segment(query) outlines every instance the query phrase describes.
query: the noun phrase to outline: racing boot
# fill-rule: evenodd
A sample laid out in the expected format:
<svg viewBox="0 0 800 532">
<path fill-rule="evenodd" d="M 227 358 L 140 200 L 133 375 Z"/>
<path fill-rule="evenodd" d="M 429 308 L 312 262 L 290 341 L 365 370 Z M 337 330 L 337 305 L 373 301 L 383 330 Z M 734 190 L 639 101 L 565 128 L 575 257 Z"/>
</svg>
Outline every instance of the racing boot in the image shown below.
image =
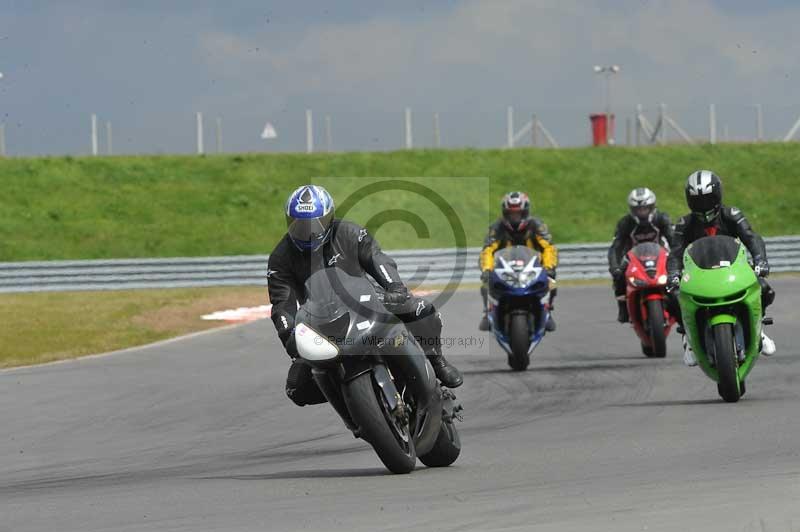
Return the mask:
<svg viewBox="0 0 800 532">
<path fill-rule="evenodd" d="M 548 332 L 552 332 L 556 330 L 556 324 L 553 317 L 554 304 L 554 300 L 557 294 L 557 288 L 552 288 L 549 294 L 548 302 L 546 305 L 549 312 L 548 315 L 548 319 L 545 325 L 545 330 Z M 552 285 L 555 285 L 554 274 L 552 275 L 548 274 L 550 278 Z"/>
<path fill-rule="evenodd" d="M 463 383 L 463 378 L 459 370 L 448 362 L 441 353 L 438 347 L 426 353 L 428 359 L 433 367 L 436 376 L 443 385 L 449 388 L 456 388 Z"/>
<path fill-rule="evenodd" d="M 773 355 L 776 351 L 776 346 L 773 340 L 766 335 L 762 329 L 761 336 L 761 354 L 768 356 Z"/>
<path fill-rule="evenodd" d="M 629 315 L 627 307 L 627 302 L 624 300 L 617 300 L 618 306 L 618 314 L 617 321 L 621 323 L 627 323 L 629 320 Z"/>
<path fill-rule="evenodd" d="M 548 318 L 545 324 L 545 330 L 548 332 L 552 332 L 556 330 L 556 324 L 553 317 L 552 309 L 550 309 L 548 316 Z"/>
<path fill-rule="evenodd" d="M 682 340 L 684 352 L 684 356 L 683 358 L 685 366 L 692 367 L 697 366 L 698 363 L 696 358 L 691 347 L 688 342 L 685 334 L 682 334 Z"/>
<path fill-rule="evenodd" d="M 489 331 L 490 329 L 490 324 L 488 318 L 487 312 L 485 310 L 479 324 L 479 330 L 482 331 Z"/>
</svg>

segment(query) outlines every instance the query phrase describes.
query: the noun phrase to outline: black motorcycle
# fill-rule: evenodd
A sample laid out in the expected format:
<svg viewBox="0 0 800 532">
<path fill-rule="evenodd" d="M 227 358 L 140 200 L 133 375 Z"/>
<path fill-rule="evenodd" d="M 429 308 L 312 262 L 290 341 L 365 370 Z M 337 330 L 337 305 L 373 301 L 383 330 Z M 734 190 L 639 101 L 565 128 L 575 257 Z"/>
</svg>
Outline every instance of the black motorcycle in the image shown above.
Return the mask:
<svg viewBox="0 0 800 532">
<path fill-rule="evenodd" d="M 383 306 L 383 296 L 366 277 L 353 277 L 338 268 L 326 268 L 315 273 L 305 282 L 307 299 L 296 315 L 295 340 L 299 354 L 312 368 L 313 378 L 324 395 L 355 436 L 368 442 L 388 469 L 394 473 L 409 473 L 415 468 L 417 456 L 428 467 L 449 466 L 460 454 L 460 438 L 452 421 L 459 418 L 460 406 L 454 403 L 455 397 L 451 391 L 441 387 L 423 351 L 401 322 Z"/>
</svg>

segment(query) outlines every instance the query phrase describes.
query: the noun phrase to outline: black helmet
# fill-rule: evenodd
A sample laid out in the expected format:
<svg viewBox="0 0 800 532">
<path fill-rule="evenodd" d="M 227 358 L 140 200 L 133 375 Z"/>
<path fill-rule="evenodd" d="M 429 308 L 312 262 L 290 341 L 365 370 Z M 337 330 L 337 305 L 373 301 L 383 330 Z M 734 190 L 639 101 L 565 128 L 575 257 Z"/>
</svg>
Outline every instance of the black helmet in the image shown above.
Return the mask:
<svg viewBox="0 0 800 532">
<path fill-rule="evenodd" d="M 639 225 L 652 222 L 656 212 L 656 196 L 654 192 L 648 188 L 635 188 L 629 194 L 627 200 L 631 216 Z"/>
<path fill-rule="evenodd" d="M 710 170 L 698 170 L 688 177 L 685 189 L 685 195 L 688 206 L 694 215 L 707 224 L 713 222 L 719 214 L 722 200 L 722 186 L 720 178 Z"/>
</svg>

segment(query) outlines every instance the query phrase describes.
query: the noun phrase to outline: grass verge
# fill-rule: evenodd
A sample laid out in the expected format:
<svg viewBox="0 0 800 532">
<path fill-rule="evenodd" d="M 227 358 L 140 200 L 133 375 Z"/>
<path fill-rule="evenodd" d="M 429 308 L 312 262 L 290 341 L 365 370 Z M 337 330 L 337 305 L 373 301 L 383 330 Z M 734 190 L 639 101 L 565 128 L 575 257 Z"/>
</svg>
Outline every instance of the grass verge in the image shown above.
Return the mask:
<svg viewBox="0 0 800 532">
<path fill-rule="evenodd" d="M 310 181 L 327 185 L 338 202 L 374 177 L 418 177 L 424 183 L 435 177 L 487 177 L 481 184 L 469 179 L 447 182 L 444 198 L 454 206 L 465 228 L 468 245 L 479 245 L 505 191 L 521 189 L 531 193 L 534 212 L 550 224 L 556 243 L 609 241 L 617 219 L 626 212 L 625 198 L 631 187 L 648 186 L 658 194 L 660 208 L 675 218 L 686 212 L 682 189 L 686 175 L 697 168 L 711 168 L 723 176 L 726 203 L 742 208 L 756 230 L 766 235 L 800 233 L 800 202 L 797 195 L 799 146 L 795 143 L 741 145 L 591 148 L 551 150 L 415 150 L 398 152 L 313 154 L 254 154 L 250 155 L 0 159 L 3 192 L 0 196 L 0 261 L 140 257 L 198 256 L 268 253 L 284 232 L 283 203 L 292 188 Z M 429 225 L 429 231 L 408 231 L 408 220 L 380 218 L 388 222 L 376 233 L 386 249 L 451 246 L 453 242 L 442 220 L 432 219 L 424 200 L 385 192 L 360 203 L 373 209 L 355 209 L 347 216 L 363 224 L 380 211 L 410 209 Z"/>
<path fill-rule="evenodd" d="M 200 319 L 203 314 L 235 307 L 264 305 L 267 299 L 265 289 L 257 287 L 237 288 L 206 288 L 88 292 L 33 293 L 27 294 L 0 294 L 0 322 L 4 323 L 0 331 L 0 368 L 37 364 L 131 347 L 224 325 L 222 321 L 207 321 Z"/>
</svg>

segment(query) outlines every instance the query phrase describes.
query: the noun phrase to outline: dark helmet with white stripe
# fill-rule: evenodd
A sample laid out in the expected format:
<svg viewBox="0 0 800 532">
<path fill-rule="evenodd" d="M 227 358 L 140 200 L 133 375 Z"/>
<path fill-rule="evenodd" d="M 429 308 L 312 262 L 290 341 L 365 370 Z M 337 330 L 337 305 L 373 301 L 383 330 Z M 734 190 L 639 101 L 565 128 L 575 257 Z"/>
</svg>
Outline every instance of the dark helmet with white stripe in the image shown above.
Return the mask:
<svg viewBox="0 0 800 532">
<path fill-rule="evenodd" d="M 631 216 L 637 223 L 641 225 L 652 222 L 656 213 L 656 196 L 654 192 L 648 188 L 635 188 L 629 194 L 627 200 Z"/>
<path fill-rule="evenodd" d="M 698 170 L 690 175 L 687 179 L 685 190 L 685 194 L 688 206 L 694 215 L 706 224 L 710 224 L 719 216 L 722 200 L 722 188 L 721 179 L 710 170 Z"/>
<path fill-rule="evenodd" d="M 314 185 L 305 185 L 296 189 L 287 200 L 285 211 L 289 237 L 298 249 L 302 251 L 318 249 L 329 237 L 334 214 L 334 203 L 332 197 L 323 187 Z"/>
</svg>

